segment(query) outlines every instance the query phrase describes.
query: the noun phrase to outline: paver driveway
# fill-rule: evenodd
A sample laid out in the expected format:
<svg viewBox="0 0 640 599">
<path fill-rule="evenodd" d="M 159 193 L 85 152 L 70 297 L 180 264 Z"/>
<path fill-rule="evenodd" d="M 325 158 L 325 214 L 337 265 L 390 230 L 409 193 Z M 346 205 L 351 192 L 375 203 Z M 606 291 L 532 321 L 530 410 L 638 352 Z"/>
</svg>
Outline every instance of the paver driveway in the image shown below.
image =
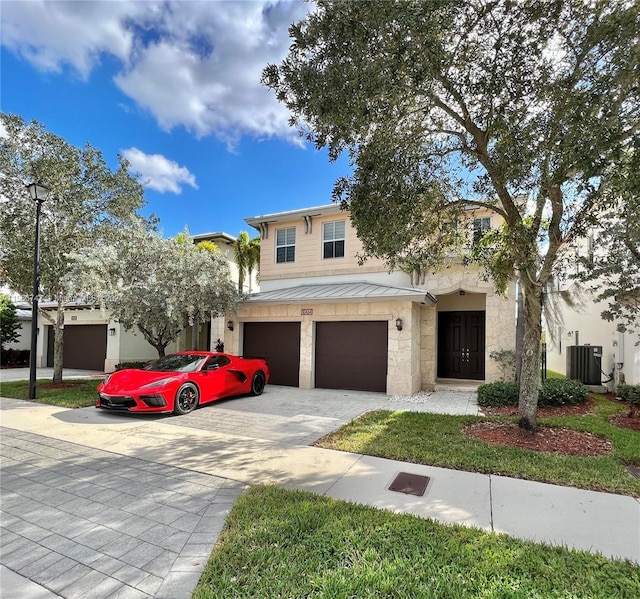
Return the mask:
<svg viewBox="0 0 640 599">
<path fill-rule="evenodd" d="M 270 386 L 263 396 L 219 401 L 182 417 L 148 417 L 106 413 L 92 408 L 69 410 L 1 399 L 3 428 L 0 440 L 2 467 L 0 506 L 1 545 L 0 564 L 65 598 L 133 598 L 154 597 L 176 599 L 190 596 L 235 499 L 242 491 L 244 484 L 218 475 L 217 466 L 229 462 L 229 455 L 249 463 L 270 450 L 305 445 L 367 410 L 380 408 L 477 413 L 474 393 L 437 393 L 412 401 L 393 400 L 382 394 L 344 391 L 308 390 Z M 31 430 L 19 430 L 20 414 Z M 157 450 L 159 445 L 170 452 L 169 456 Z"/>
</svg>

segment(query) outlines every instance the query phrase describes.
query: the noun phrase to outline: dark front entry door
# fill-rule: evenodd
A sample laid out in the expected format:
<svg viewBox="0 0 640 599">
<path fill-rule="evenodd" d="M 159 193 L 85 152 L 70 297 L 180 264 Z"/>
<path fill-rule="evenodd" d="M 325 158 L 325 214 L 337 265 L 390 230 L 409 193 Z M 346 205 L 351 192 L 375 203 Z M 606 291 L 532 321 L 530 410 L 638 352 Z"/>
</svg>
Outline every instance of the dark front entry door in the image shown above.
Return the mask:
<svg viewBox="0 0 640 599">
<path fill-rule="evenodd" d="M 460 311 L 458 312 L 439 312 L 438 317 L 438 377 L 479 380 L 483 380 L 485 376 L 485 311 Z"/>
</svg>

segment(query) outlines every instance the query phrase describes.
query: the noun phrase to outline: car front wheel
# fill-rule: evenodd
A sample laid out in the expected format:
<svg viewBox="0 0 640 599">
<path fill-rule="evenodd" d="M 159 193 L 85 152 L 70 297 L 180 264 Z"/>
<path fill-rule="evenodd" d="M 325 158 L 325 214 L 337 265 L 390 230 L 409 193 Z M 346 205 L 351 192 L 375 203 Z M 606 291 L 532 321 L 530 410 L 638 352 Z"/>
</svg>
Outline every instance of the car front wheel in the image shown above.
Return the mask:
<svg viewBox="0 0 640 599">
<path fill-rule="evenodd" d="M 251 395 L 256 396 L 261 395 L 264 389 L 265 385 L 265 375 L 261 372 L 256 372 L 253 377 L 251 387 Z"/>
<path fill-rule="evenodd" d="M 174 413 L 183 415 L 192 412 L 197 406 L 199 402 L 199 389 L 192 383 L 184 383 L 178 390 L 175 397 L 174 406 Z"/>
</svg>

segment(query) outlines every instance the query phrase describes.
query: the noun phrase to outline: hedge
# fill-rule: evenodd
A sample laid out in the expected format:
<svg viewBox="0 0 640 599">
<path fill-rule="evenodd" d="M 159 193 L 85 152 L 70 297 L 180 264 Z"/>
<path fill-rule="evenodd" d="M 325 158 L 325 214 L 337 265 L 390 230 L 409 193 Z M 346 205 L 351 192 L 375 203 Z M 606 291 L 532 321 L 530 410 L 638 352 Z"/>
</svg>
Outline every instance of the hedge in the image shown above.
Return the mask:
<svg viewBox="0 0 640 599">
<path fill-rule="evenodd" d="M 543 382 L 538 395 L 538 407 L 572 405 L 584 402 L 587 397 L 587 389 L 580 381 L 569 379 L 548 379 Z M 493 382 L 478 386 L 478 404 L 483 407 L 491 407 L 514 406 L 518 405 L 519 383 Z"/>
</svg>

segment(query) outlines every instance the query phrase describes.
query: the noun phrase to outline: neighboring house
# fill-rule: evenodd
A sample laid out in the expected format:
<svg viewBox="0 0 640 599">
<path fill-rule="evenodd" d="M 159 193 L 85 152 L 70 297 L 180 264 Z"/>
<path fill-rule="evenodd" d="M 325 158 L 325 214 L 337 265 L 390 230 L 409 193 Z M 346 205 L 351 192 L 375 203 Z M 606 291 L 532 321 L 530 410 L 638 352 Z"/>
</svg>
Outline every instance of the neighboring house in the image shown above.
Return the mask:
<svg viewBox="0 0 640 599">
<path fill-rule="evenodd" d="M 65 306 L 64 339 L 64 368 L 71 368 L 112 372 L 118 363 L 128 361 L 145 361 L 157 358 L 157 351 L 145 341 L 141 334 L 125 330 L 120 324 L 109 319 L 99 308 L 81 303 L 70 303 Z M 57 317 L 57 302 L 41 302 L 40 307 L 49 317 L 39 317 L 38 328 L 36 362 L 37 367 L 53 367 L 54 336 L 53 325 Z M 176 343 L 167 347 L 167 352 L 176 350 Z"/>
<path fill-rule="evenodd" d="M 133 362 L 153 360 L 158 357 L 157 351 L 135 330 L 127 331 L 118 323 L 110 319 L 99 309 L 94 306 L 78 303 L 70 303 L 65 306 L 64 340 L 64 367 L 112 372 L 119 362 Z M 53 324 L 57 316 L 57 304 L 53 302 L 41 302 L 39 307 L 48 314 L 49 319 L 40 317 L 37 344 L 37 367 L 53 366 Z M 228 260 L 233 280 L 237 281 L 238 274 L 233 246 L 236 238 L 225 233 L 210 233 L 193 236 L 196 242 L 206 240 L 213 241 Z M 207 324 L 198 326 L 198 349 L 215 349 L 217 339 L 224 339 L 225 329 L 225 318 L 212 318 Z M 192 327 L 187 327 L 176 341 L 167 346 L 166 353 L 193 348 L 193 336 Z M 30 349 L 30 310 L 29 321 L 23 322 L 22 339 L 27 341 L 25 349 Z M 256 288 L 255 277 L 252 288 Z"/>
<path fill-rule="evenodd" d="M 617 383 L 640 384 L 640 318 L 635 331 L 622 333 L 617 330 L 618 322 L 610 322 L 602 319 L 601 314 L 607 308 L 607 304 L 596 300 L 596 293 L 577 285 L 569 276 L 577 272 L 565 274 L 562 291 L 570 295 L 574 306 L 560 300 L 555 303 L 554 316 L 545 315 L 545 337 L 547 346 L 546 361 L 549 370 L 566 375 L 573 369 L 568 365 L 576 351 L 569 348 L 576 346 L 581 347 L 589 346 L 602 347 L 602 352 L 596 351 L 596 358 L 601 354 L 600 360 L 601 382 L 612 390 Z M 578 242 L 577 254 L 582 257 L 592 255 L 597 248 L 592 235 Z M 580 263 L 576 261 L 576 269 L 580 268 Z M 596 365 L 589 364 L 590 369 Z M 574 365 L 573 372 L 577 371 Z"/>
<path fill-rule="evenodd" d="M 260 232 L 261 241 L 260 292 L 252 295 L 242 305 L 226 333 L 225 348 L 230 352 L 268 357 L 271 369 L 271 383 L 292 386 L 380 391 L 394 395 L 434 389 L 437 382 L 463 379 L 480 382 L 498 380 L 501 375 L 501 367 L 489 358 L 490 351 L 515 348 L 515 285 L 511 284 L 506 299 L 497 295 L 492 284 L 481 279 L 478 270 L 453 262 L 440 272 L 417 277 L 401 271 L 390 272 L 383 261 L 370 259 L 360 266 L 357 256 L 363 249 L 347 213 L 335 204 L 244 219 Z M 500 226 L 498 215 L 471 213 L 468 225 L 472 236 L 474 229 Z"/>
<path fill-rule="evenodd" d="M 4 346 L 9 349 L 21 351 L 30 349 L 31 335 L 31 311 L 27 306 L 21 307 L 16 306 L 16 315 L 20 324 L 20 327 L 18 331 L 18 338 L 15 342 L 7 343 Z M 22 306 L 19 301 L 18 304 Z"/>
</svg>

